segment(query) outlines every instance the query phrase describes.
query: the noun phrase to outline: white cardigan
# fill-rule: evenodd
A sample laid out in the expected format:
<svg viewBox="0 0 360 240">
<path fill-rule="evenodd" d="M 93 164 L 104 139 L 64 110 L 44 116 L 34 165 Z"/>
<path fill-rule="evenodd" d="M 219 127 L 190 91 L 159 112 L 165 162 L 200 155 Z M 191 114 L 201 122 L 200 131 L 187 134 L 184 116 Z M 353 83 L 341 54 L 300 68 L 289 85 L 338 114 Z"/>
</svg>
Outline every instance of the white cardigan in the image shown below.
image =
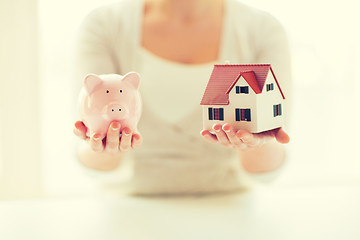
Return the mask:
<svg viewBox="0 0 360 240">
<path fill-rule="evenodd" d="M 144 144 L 132 153 L 135 159 L 134 172 L 131 182 L 132 192 L 141 194 L 196 193 L 230 191 L 241 189 L 246 181 L 238 159 L 231 150 L 205 142 L 200 135 L 202 116 L 201 109 L 190 114 L 188 118 L 176 124 L 169 124 L 157 118 L 146 108 L 145 99 L 144 110 L 139 128 L 144 138 Z M 124 74 L 130 71 L 139 71 L 141 62 L 140 50 L 141 46 L 141 29 L 143 6 L 143 0 L 123 0 L 116 3 L 99 8 L 93 11 L 85 20 L 80 33 L 80 41 L 78 46 L 79 80 L 87 73 L 91 72 L 99 74 L 112 73 Z M 291 74 L 289 48 L 285 32 L 281 25 L 269 14 L 244 5 L 237 0 L 226 0 L 225 17 L 220 49 L 219 64 L 228 61 L 235 63 L 271 63 L 281 85 L 285 92 L 286 97 L 290 95 Z"/>
<path fill-rule="evenodd" d="M 117 73 L 124 74 L 130 71 L 137 70 L 138 60 L 138 50 L 141 45 L 141 30 L 143 7 L 143 0 L 123 0 L 116 3 L 95 9 L 84 21 L 80 32 L 78 48 L 79 72 L 81 77 L 90 70 L 96 73 Z M 243 4 L 237 0 L 225 0 L 226 4 L 224 27 L 221 45 L 222 43 L 219 59 L 220 64 L 226 61 L 233 63 L 271 63 L 274 70 L 275 70 L 283 88 L 288 89 L 289 81 L 291 77 L 289 48 L 285 31 L 278 21 L 269 14 L 250 7 Z"/>
</svg>

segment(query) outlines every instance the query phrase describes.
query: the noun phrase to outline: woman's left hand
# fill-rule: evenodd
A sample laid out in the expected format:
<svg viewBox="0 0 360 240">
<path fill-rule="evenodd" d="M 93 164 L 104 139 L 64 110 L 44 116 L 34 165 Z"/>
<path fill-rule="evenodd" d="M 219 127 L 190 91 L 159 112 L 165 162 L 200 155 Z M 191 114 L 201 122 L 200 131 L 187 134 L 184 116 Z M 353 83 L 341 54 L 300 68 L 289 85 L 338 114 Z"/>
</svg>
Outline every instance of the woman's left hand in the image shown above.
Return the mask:
<svg viewBox="0 0 360 240">
<path fill-rule="evenodd" d="M 231 124 L 227 123 L 223 125 L 219 124 L 214 124 L 213 127 L 215 134 L 212 134 L 209 130 L 205 130 L 201 131 L 201 134 L 204 138 L 206 140 L 213 143 L 220 143 L 221 145 L 243 151 L 251 150 L 252 149 L 257 148 L 270 141 L 274 139 L 281 144 L 285 144 L 289 142 L 290 138 L 288 134 L 281 128 L 279 128 L 259 133 L 251 133 L 245 130 L 238 130 L 237 132 Z"/>
</svg>

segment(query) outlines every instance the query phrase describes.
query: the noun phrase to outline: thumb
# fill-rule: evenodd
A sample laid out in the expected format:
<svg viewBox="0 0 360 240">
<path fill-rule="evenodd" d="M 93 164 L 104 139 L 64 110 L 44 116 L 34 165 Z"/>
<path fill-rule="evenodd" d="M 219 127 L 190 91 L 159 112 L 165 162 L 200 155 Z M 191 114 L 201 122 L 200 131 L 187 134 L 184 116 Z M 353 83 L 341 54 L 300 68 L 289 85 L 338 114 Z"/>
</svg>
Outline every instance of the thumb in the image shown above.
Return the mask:
<svg viewBox="0 0 360 240">
<path fill-rule="evenodd" d="M 290 138 L 288 134 L 282 129 L 284 128 L 279 128 L 279 130 L 275 133 L 275 137 L 278 142 L 284 144 L 286 144 L 290 142 Z"/>
</svg>

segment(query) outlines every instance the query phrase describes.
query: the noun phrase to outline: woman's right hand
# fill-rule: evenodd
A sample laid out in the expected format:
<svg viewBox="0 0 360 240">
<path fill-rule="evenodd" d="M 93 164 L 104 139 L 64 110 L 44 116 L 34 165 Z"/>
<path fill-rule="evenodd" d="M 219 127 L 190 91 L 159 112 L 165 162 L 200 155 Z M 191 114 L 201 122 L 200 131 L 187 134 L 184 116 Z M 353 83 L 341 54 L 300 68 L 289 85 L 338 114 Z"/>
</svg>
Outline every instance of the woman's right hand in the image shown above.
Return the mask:
<svg viewBox="0 0 360 240">
<path fill-rule="evenodd" d="M 102 140 L 100 134 L 96 133 L 89 137 L 86 136 L 87 128 L 82 121 L 77 121 L 75 124 L 74 133 L 82 139 L 86 140 L 89 144 L 91 149 L 95 152 L 107 152 L 113 154 L 122 153 L 127 152 L 138 147 L 142 144 L 142 138 L 140 134 L 132 132 L 130 128 L 126 127 L 122 130 L 121 137 L 120 134 L 120 130 L 121 126 L 120 123 L 115 121 L 110 124 L 106 137 Z"/>
</svg>

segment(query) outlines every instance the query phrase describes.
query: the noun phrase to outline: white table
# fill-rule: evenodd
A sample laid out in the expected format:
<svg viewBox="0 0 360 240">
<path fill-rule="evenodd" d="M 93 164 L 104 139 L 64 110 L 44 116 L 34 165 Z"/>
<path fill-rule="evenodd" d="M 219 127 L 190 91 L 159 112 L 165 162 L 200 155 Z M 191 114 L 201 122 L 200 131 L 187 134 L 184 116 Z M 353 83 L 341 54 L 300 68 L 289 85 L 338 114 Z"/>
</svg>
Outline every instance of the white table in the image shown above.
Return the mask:
<svg viewBox="0 0 360 240">
<path fill-rule="evenodd" d="M 238 239 L 255 240 L 260 239 L 293 240 L 324 239 L 345 240 L 360 239 L 360 186 L 329 186 L 286 189 L 287 188 L 259 188 L 236 195 L 189 198 L 146 198 L 112 195 L 93 197 L 54 199 L 5 201 L 0 202 L 0 240 L 32 239 L 41 240 L 73 239 L 80 240 L 106 240 L 119 239 L 123 240 L 182 239 L 196 240 L 205 239 Z"/>
</svg>

